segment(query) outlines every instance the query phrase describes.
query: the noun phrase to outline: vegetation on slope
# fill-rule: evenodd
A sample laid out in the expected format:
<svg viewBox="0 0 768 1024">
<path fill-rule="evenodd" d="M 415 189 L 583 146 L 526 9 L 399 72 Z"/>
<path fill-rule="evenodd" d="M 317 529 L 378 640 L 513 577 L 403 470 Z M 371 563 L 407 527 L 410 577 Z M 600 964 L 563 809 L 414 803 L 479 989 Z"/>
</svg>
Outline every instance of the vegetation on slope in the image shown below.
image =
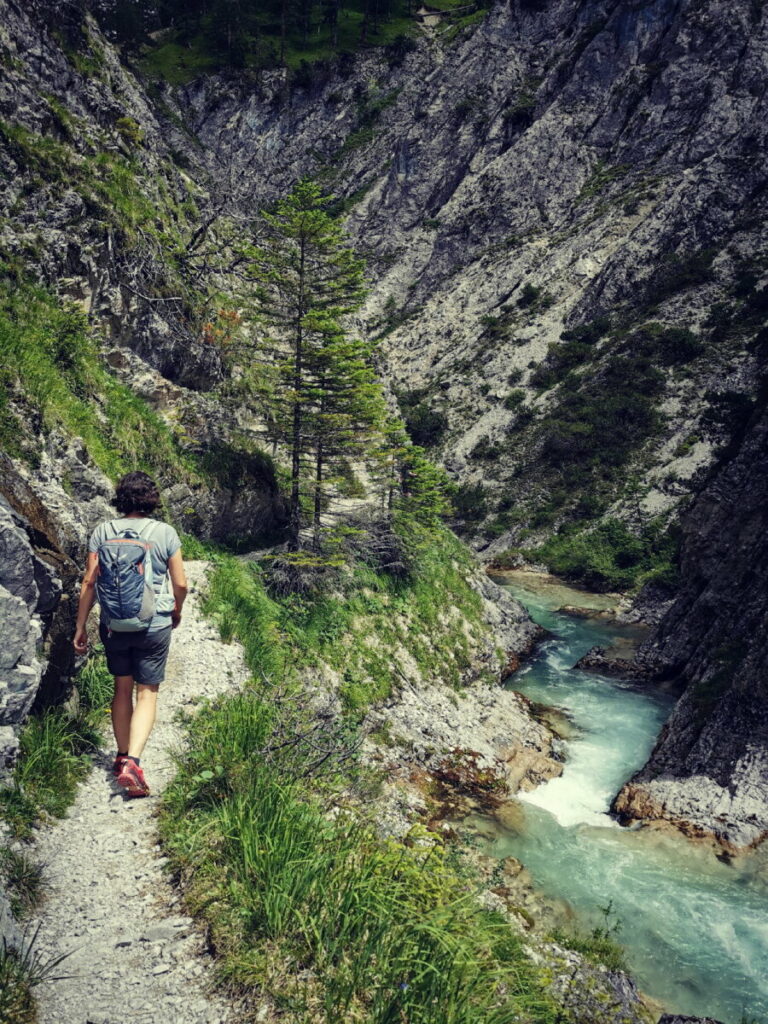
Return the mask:
<svg viewBox="0 0 768 1024">
<path fill-rule="evenodd" d="M 295 84 L 310 85 L 314 65 L 334 60 L 347 61 L 358 50 L 373 46 L 385 46 L 388 59 L 397 64 L 413 46 L 418 33 L 417 4 L 412 0 L 312 0 L 269 0 L 265 3 L 254 0 L 193 2 L 138 0 L 130 5 L 101 1 L 98 14 L 104 27 L 127 45 L 143 48 L 143 69 L 148 74 L 179 85 L 199 75 L 225 68 L 252 69 L 286 66 L 292 70 Z M 437 0 L 429 6 L 450 16 L 446 32 L 448 39 L 459 29 L 483 16 L 489 4 L 484 0 L 468 4 L 461 0 Z"/>
<path fill-rule="evenodd" d="M 402 680 L 398 663 L 403 656 L 413 660 L 424 679 L 438 679 L 457 688 L 471 664 L 472 643 L 477 643 L 485 630 L 481 623 L 481 598 L 467 583 L 471 557 L 467 549 L 444 527 L 428 529 L 412 524 L 398 528 L 409 531 L 414 550 L 413 567 L 407 578 L 399 578 L 356 559 L 349 560 L 330 587 L 306 596 L 290 595 L 280 600 L 268 594 L 269 570 L 256 563 L 243 563 L 229 558 L 220 561 L 211 580 L 206 609 L 215 618 L 225 639 L 237 638 L 244 646 L 248 663 L 256 678 L 280 680 L 294 670 L 328 667 L 339 679 L 339 695 L 350 718 L 359 718 L 369 706 L 396 691 Z"/>
<path fill-rule="evenodd" d="M 2 390 L 0 394 L 0 446 L 10 454 L 34 464 L 40 456 L 40 434 L 56 428 L 82 439 L 93 462 L 112 478 L 135 468 L 164 475 L 171 469 L 184 476 L 195 472 L 191 460 L 185 456 L 169 427 L 147 404 L 108 373 L 98 354 L 96 340 L 83 311 L 73 303 L 62 303 L 46 288 L 0 276 L 0 343 Z"/>
<path fill-rule="evenodd" d="M 62 817 L 74 798 L 78 783 L 90 769 L 91 763 L 88 755 L 99 747 L 105 710 L 110 704 L 112 693 L 112 681 L 102 654 L 91 658 L 77 678 L 78 698 L 76 703 L 48 709 L 29 717 L 19 736 L 20 752 L 14 767 L 10 785 L 0 789 L 0 817 L 8 827 L 10 834 L 19 839 L 29 839 L 34 824 L 46 816 Z"/>
<path fill-rule="evenodd" d="M 377 780 L 356 765 L 356 722 L 363 710 L 399 686 L 398 658 L 414 657 L 426 679 L 446 676 L 457 684 L 468 661 L 465 628 L 478 625 L 480 599 L 465 582 L 469 552 L 443 528 L 422 531 L 409 578 L 394 580 L 370 566 L 350 562 L 348 573 L 325 593 L 303 598 L 270 598 L 260 567 L 223 559 L 215 569 L 207 606 L 225 636 L 241 639 L 257 683 L 238 696 L 223 699 L 194 717 L 176 779 L 165 798 L 161 830 L 173 863 L 185 885 L 190 907 L 207 919 L 220 960 L 220 978 L 239 989 L 263 994 L 293 1022 L 356 1021 L 381 1024 L 401 1018 L 424 1024 L 553 1020 L 554 1009 L 519 941 L 502 915 L 482 909 L 476 898 L 482 883 L 459 872 L 438 838 L 427 834 L 399 842 L 379 840 L 365 812 Z M 337 722 L 316 718 L 301 679 L 305 668 L 322 672 L 323 664 L 339 674 L 339 691 L 348 713 Z M 453 605 L 459 613 L 447 620 L 441 612 Z"/>
</svg>

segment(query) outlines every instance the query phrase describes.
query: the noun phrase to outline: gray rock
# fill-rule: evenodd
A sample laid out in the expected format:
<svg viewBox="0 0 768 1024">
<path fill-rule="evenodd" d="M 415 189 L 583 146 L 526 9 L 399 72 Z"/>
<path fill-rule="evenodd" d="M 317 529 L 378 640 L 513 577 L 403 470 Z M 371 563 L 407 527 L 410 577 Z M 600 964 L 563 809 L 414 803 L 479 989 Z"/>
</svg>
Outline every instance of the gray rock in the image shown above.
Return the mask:
<svg viewBox="0 0 768 1024">
<path fill-rule="evenodd" d="M 32 547 L 23 531 L 19 529 L 7 507 L 0 505 L 0 585 L 24 602 L 30 612 L 36 610 L 39 594 L 34 572 Z"/>
<path fill-rule="evenodd" d="M 713 836 L 729 849 L 758 845 L 768 834 L 768 411 L 763 404 L 743 437 L 734 458 L 722 465 L 685 517 L 681 564 L 683 583 L 678 597 L 637 657 L 645 670 L 660 677 L 679 676 L 687 685 L 646 764 L 620 791 L 613 805 L 622 820 L 665 820 L 694 836 Z"/>
<path fill-rule="evenodd" d="M 17 950 L 21 948 L 22 942 L 22 933 L 12 913 L 9 900 L 1 886 L 0 889 L 0 948 L 4 943 L 9 947 Z"/>
<path fill-rule="evenodd" d="M 721 1024 L 721 1022 L 713 1018 L 705 1018 L 675 1014 L 662 1014 L 657 1023 L 658 1024 Z"/>
</svg>

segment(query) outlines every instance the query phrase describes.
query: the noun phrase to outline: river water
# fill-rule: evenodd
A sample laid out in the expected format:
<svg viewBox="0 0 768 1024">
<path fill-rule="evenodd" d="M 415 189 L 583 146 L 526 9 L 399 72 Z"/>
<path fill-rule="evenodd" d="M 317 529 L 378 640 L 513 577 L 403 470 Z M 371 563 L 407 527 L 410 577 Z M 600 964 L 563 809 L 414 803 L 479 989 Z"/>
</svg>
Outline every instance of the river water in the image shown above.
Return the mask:
<svg viewBox="0 0 768 1024">
<path fill-rule="evenodd" d="M 606 607 L 606 597 L 586 594 L 529 574 L 511 573 L 497 579 L 527 606 L 532 617 L 552 633 L 535 657 L 507 682 L 512 688 L 565 712 L 573 726 L 563 775 L 520 797 L 523 823 L 513 830 L 494 822 L 488 852 L 497 857 L 514 856 L 525 864 L 540 891 L 570 903 L 586 927 L 606 924 L 600 908 L 612 904 L 611 920 L 621 923 L 615 938 L 624 946 L 632 975 L 642 990 L 676 1013 L 714 1017 L 728 1024 L 768 1020 L 768 857 L 763 851 L 725 864 L 712 851 L 678 836 L 644 828 L 621 828 L 607 813 L 611 800 L 623 783 L 644 763 L 673 704 L 670 696 L 571 668 L 592 645 L 626 644 L 634 639 L 631 628 L 556 612 L 561 606 Z"/>
</svg>

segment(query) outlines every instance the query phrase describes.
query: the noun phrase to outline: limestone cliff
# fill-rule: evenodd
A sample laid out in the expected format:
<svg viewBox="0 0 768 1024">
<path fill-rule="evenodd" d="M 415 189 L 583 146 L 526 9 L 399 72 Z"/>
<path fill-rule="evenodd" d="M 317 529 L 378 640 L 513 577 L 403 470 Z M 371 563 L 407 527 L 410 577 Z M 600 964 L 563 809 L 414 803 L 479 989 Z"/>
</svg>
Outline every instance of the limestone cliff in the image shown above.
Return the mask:
<svg viewBox="0 0 768 1024">
<path fill-rule="evenodd" d="M 623 820 L 656 819 L 670 821 L 695 834 L 712 834 L 728 847 L 756 845 L 768 835 L 768 416 L 765 389 L 759 407 L 731 456 L 723 460 L 685 518 L 681 594 L 641 652 L 641 661 L 657 675 L 681 675 L 687 686 L 645 767 L 621 791 L 613 806 Z"/>
<path fill-rule="evenodd" d="M 371 261 L 374 286 L 360 325 L 380 339 L 385 376 L 399 389 L 403 411 L 461 485 L 475 485 L 462 509 L 464 524 L 490 556 L 511 544 L 532 545 L 565 524 L 582 529 L 600 516 L 617 516 L 639 532 L 657 518 L 667 524 L 691 496 L 754 390 L 754 357 L 749 348 L 765 304 L 765 108 L 766 20 L 756 3 L 598 0 L 516 1 L 494 5 L 484 21 L 448 44 L 429 32 L 401 61 L 373 51 L 337 69 L 325 67 L 301 87 L 287 88 L 282 72 L 264 72 L 256 82 L 232 76 L 196 80 L 177 96 L 204 148 L 210 174 L 236 207 L 249 210 L 283 192 L 299 174 L 316 175 L 342 198 L 349 228 Z"/>
</svg>

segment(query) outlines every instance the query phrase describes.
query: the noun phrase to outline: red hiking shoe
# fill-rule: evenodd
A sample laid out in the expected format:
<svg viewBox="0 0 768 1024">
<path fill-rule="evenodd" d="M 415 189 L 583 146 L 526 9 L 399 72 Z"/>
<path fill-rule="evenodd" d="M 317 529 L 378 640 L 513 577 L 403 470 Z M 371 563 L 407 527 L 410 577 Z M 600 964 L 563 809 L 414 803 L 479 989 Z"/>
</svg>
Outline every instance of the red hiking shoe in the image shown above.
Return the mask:
<svg viewBox="0 0 768 1024">
<path fill-rule="evenodd" d="M 150 789 L 145 780 L 143 771 L 131 758 L 126 758 L 117 777 L 117 783 L 124 788 L 128 797 L 147 797 L 150 793 Z"/>
<path fill-rule="evenodd" d="M 113 772 L 115 776 L 118 776 L 121 772 L 123 765 L 127 759 L 127 755 L 117 755 L 113 763 Z"/>
</svg>

